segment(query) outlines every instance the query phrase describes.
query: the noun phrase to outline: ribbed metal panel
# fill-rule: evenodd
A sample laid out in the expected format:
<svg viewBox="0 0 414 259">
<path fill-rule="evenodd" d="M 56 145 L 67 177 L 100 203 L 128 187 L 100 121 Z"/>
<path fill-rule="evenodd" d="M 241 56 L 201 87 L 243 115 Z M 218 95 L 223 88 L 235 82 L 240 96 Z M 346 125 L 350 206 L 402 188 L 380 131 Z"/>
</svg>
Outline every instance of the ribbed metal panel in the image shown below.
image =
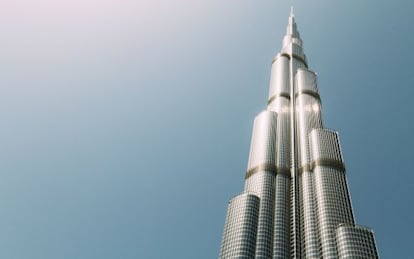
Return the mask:
<svg viewBox="0 0 414 259">
<path fill-rule="evenodd" d="M 289 71 L 289 58 L 285 56 L 278 55 L 275 60 L 272 64 L 269 91 L 269 100 L 278 96 L 283 96 L 290 98 Z"/>
<path fill-rule="evenodd" d="M 340 224 L 336 230 L 336 239 L 338 250 L 338 257 L 341 259 L 351 259 L 355 258 L 368 259 L 374 259 L 379 258 L 377 252 L 373 231 L 367 228 L 358 226 L 354 226 L 349 224 Z"/>
<path fill-rule="evenodd" d="M 316 203 L 314 193 L 313 172 L 309 171 L 304 171 L 299 174 L 299 185 L 300 189 L 299 194 L 300 199 L 299 204 L 300 204 L 301 234 L 301 244 L 302 254 L 303 258 L 320 258 L 319 247 L 319 241 L 317 220 L 317 216 Z"/>
<path fill-rule="evenodd" d="M 290 258 L 290 194 L 290 184 L 291 182 L 290 177 L 282 174 L 277 174 L 275 182 L 275 199 L 274 212 L 275 210 L 274 219 L 274 228 L 273 251 L 273 259 L 279 259 Z"/>
<path fill-rule="evenodd" d="M 255 117 L 254 123 L 251 144 L 249 159 L 248 163 L 247 170 L 251 169 L 262 164 L 268 164 L 275 165 L 276 159 L 276 135 L 277 113 L 269 111 L 264 111 Z"/>
<path fill-rule="evenodd" d="M 278 114 L 278 119 L 276 133 L 276 165 L 277 167 L 288 171 L 290 167 L 290 147 L 291 143 L 290 134 L 290 100 L 289 67 L 289 59 L 285 56 L 278 55 L 272 66 L 269 95 L 269 101 L 267 110 L 275 112 Z"/>
<path fill-rule="evenodd" d="M 245 191 L 255 193 L 260 199 L 260 205 L 259 212 L 256 245 L 255 259 L 261 258 L 263 259 L 272 257 L 273 247 L 274 214 L 275 185 L 275 173 L 271 171 L 259 171 L 246 179 L 245 187 Z"/>
<path fill-rule="evenodd" d="M 317 219 L 317 214 L 315 197 L 313 173 L 310 166 L 311 158 L 311 154 L 309 146 L 309 133 L 315 128 L 319 128 L 323 127 L 322 122 L 320 100 L 314 96 L 318 96 L 316 80 L 316 75 L 311 71 L 304 69 L 298 69 L 295 77 L 296 93 L 296 118 L 298 162 L 299 168 L 299 189 L 301 224 L 301 242 L 302 254 L 304 258 L 320 258 L 319 247 L 319 241 Z"/>
<path fill-rule="evenodd" d="M 277 168 L 289 171 L 291 164 L 291 145 L 290 136 L 291 138 L 290 131 L 290 114 L 283 112 L 284 113 L 279 113 L 277 126 L 276 139 L 276 164 Z"/>
<path fill-rule="evenodd" d="M 260 199 L 260 204 L 256 245 L 256 253 L 255 258 L 271 258 L 273 250 L 274 207 L 275 191 L 275 178 L 276 170 L 262 170 L 260 170 L 250 175 L 246 178 L 245 191 L 256 193 Z M 265 165 L 272 165 L 276 168 L 276 149 L 277 113 L 270 111 L 262 111 L 255 119 L 253 129 L 251 146 L 248 166 L 248 170 Z M 271 168 L 271 166 L 266 167 Z"/>
<path fill-rule="evenodd" d="M 318 220 L 319 234 L 321 246 L 322 258 L 337 258 L 337 252 L 335 236 L 335 231 L 337 226 L 342 223 L 354 224 L 352 211 L 345 174 L 338 137 L 336 132 L 325 129 L 314 129 L 310 135 L 310 139 L 312 154 L 312 164 L 314 165 L 315 189 L 318 213 Z"/>
<path fill-rule="evenodd" d="M 290 247 L 290 190 L 291 186 L 290 167 L 291 140 L 290 129 L 290 97 L 289 58 L 279 54 L 275 59 L 272 66 L 269 95 L 268 110 L 277 112 L 278 116 L 277 120 L 276 137 L 276 167 L 280 170 L 286 171 L 288 175 L 278 172 L 275 178 L 274 211 L 274 223 L 273 246 L 273 258 L 289 258 L 291 254 Z"/>
<path fill-rule="evenodd" d="M 284 45 L 281 51 L 282 54 L 291 55 L 295 58 L 299 60 L 307 66 L 307 60 L 306 55 L 305 55 L 301 46 L 292 42 L 288 43 L 289 44 Z M 288 38 L 289 40 L 292 38 Z"/>
<path fill-rule="evenodd" d="M 321 113 L 321 109 L 319 101 L 313 97 L 306 94 L 302 94 L 297 97 L 296 104 L 296 119 L 298 139 L 298 163 L 299 167 L 304 167 L 310 163 L 310 156 L 309 143 L 308 136 L 311 130 L 323 127 L 322 122 Z"/>
<path fill-rule="evenodd" d="M 318 213 L 318 222 L 322 256 L 324 258 L 336 258 L 337 254 L 335 236 L 335 230 L 338 224 L 343 223 L 353 224 L 354 223 L 347 185 L 344 173 L 334 168 L 323 166 L 318 166 L 314 169 L 315 181 L 315 189 Z"/>
<path fill-rule="evenodd" d="M 254 194 L 244 193 L 232 198 L 229 202 L 223 236 L 219 258 L 222 259 L 250 259 L 254 258 L 255 250 L 259 210 L 260 198 Z"/>
<path fill-rule="evenodd" d="M 291 116 L 290 120 L 291 124 L 290 130 L 291 142 L 291 173 L 292 177 L 291 186 L 291 240 L 290 238 L 291 246 L 291 257 L 296 258 L 303 258 L 304 254 L 303 254 L 301 245 L 302 239 L 301 235 L 302 231 L 301 220 L 302 222 L 301 213 L 301 204 L 300 206 L 301 195 L 300 180 L 298 174 L 298 147 L 296 119 L 296 104 L 295 87 L 296 89 L 295 80 L 296 82 L 295 76 L 298 69 L 307 67 L 306 57 L 301 50 L 301 46 L 298 45 L 293 42 L 295 38 L 294 36 L 291 43 L 282 47 L 282 52 L 287 51 L 291 58 L 290 66 L 291 88 L 290 87 L 291 95 Z M 290 20 L 294 22 L 293 16 Z M 301 51 L 298 52 L 298 47 Z"/>
<path fill-rule="evenodd" d="M 300 93 L 305 91 L 303 90 L 311 91 L 315 93 L 318 93 L 317 82 L 317 77 L 315 73 L 309 70 L 305 69 L 298 69 L 296 75 L 296 87 L 297 85 L 296 92 Z"/>
<path fill-rule="evenodd" d="M 327 129 L 314 129 L 310 134 L 309 138 L 310 138 L 312 148 L 311 149 L 311 153 L 313 161 L 318 161 L 322 160 L 331 161 L 335 161 L 339 163 L 343 163 L 343 159 L 337 132 Z"/>
</svg>

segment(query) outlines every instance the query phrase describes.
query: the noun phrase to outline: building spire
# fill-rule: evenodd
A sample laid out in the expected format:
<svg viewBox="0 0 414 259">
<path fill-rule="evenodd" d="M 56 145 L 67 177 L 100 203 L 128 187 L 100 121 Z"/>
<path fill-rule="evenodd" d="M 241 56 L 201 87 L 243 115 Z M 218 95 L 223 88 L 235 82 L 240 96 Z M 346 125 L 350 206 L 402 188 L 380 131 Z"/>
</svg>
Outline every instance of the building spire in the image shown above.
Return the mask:
<svg viewBox="0 0 414 259">
<path fill-rule="evenodd" d="M 292 36 L 294 37 L 298 37 L 297 32 L 296 34 L 297 30 L 296 27 L 295 18 L 293 10 L 293 6 L 291 6 L 291 9 L 289 17 L 289 21 L 287 30 L 287 34 Z"/>
</svg>

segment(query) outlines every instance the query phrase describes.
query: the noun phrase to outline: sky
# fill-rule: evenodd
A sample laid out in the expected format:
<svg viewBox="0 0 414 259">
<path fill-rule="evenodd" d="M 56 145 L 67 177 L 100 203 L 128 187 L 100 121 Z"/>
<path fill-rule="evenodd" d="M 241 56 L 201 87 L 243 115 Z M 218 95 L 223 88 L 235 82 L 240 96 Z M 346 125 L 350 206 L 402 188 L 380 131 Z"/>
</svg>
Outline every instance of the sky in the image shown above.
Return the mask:
<svg viewBox="0 0 414 259">
<path fill-rule="evenodd" d="M 411 97 L 414 93 L 413 61 L 414 31 L 413 3 L 406 1 L 342 1 L 154 0 L 52 0 L 3 0 L 0 12 L 0 144 L 0 258 L 16 259 L 157 258 L 217 258 L 229 198 L 243 191 L 253 118 L 266 107 L 271 59 L 279 52 L 292 4 L 310 68 L 317 73 L 325 127 L 339 131 L 356 222 L 374 229 L 380 258 L 412 258 L 412 234 L 414 230 L 414 176 L 412 168 L 414 120 Z"/>
</svg>

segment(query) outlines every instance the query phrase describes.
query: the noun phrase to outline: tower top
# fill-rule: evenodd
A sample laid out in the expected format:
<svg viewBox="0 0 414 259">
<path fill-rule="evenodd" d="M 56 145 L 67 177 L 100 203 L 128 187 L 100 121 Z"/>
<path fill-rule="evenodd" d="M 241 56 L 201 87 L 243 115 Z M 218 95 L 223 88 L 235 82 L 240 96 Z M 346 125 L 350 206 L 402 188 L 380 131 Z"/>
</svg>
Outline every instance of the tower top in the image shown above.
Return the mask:
<svg viewBox="0 0 414 259">
<path fill-rule="evenodd" d="M 293 17 L 294 17 L 294 12 L 293 11 L 294 9 L 292 5 L 290 11 L 290 16 Z"/>
</svg>

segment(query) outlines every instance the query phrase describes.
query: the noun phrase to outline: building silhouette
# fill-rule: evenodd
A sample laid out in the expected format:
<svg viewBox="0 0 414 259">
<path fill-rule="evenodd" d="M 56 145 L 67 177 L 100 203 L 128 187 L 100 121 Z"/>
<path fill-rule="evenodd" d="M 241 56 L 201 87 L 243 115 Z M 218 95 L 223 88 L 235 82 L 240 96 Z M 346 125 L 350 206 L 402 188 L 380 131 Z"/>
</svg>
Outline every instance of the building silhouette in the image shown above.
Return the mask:
<svg viewBox="0 0 414 259">
<path fill-rule="evenodd" d="M 344 164 L 337 132 L 324 128 L 321 115 L 321 101 L 317 86 L 316 74 L 308 69 L 308 63 L 302 47 L 302 41 L 298 32 L 293 12 L 291 12 L 282 48 L 272 61 L 269 95 L 266 110 L 257 115 L 254 121 L 249 159 L 245 179 L 244 192 L 229 201 L 219 258 L 227 258 L 378 258 L 373 231 L 355 224 L 347 183 Z"/>
</svg>

